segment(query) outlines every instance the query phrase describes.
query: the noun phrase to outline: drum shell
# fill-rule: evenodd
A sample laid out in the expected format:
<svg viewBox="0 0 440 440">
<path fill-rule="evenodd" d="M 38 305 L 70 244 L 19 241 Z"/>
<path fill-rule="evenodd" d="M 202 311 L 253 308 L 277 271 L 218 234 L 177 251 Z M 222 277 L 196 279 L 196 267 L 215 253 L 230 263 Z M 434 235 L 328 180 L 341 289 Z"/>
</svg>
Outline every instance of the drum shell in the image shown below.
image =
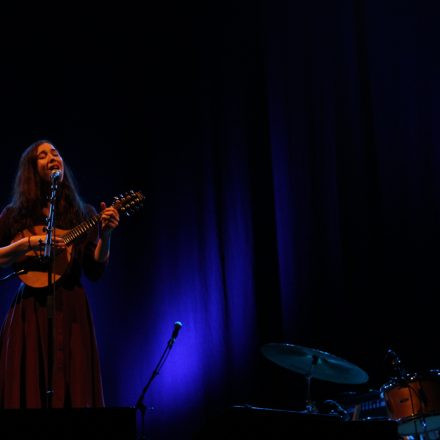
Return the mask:
<svg viewBox="0 0 440 440">
<path fill-rule="evenodd" d="M 421 417 L 427 425 L 427 429 L 436 429 L 440 428 L 439 423 L 440 417 L 433 417 L 440 414 L 440 370 L 431 370 L 425 373 L 419 374 L 407 375 L 401 378 L 392 380 L 381 387 L 381 394 L 385 401 L 388 414 L 390 418 L 400 423 L 412 421 Z"/>
</svg>

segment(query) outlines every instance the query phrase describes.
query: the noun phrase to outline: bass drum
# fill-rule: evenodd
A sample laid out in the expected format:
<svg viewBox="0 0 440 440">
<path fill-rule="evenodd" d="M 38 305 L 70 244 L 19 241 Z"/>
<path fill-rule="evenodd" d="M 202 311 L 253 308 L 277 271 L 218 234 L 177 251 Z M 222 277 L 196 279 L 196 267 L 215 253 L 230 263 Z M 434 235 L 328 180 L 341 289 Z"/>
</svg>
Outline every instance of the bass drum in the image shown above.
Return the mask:
<svg viewBox="0 0 440 440">
<path fill-rule="evenodd" d="M 394 379 L 382 386 L 380 390 L 386 405 L 387 411 L 390 418 L 398 422 L 398 430 L 399 434 L 404 436 L 421 434 L 440 429 L 440 370 L 429 370 L 427 373 L 407 375 L 398 379 Z"/>
</svg>

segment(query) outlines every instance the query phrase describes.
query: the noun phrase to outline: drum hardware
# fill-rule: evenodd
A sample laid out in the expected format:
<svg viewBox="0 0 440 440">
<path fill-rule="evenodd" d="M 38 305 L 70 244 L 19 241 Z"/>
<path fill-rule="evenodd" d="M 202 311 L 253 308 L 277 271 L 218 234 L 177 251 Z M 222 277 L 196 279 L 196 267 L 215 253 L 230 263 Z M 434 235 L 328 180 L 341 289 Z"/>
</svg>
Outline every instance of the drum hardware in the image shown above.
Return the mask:
<svg viewBox="0 0 440 440">
<path fill-rule="evenodd" d="M 343 359 L 326 352 L 311 348 L 285 343 L 269 343 L 262 346 L 261 350 L 264 356 L 278 365 L 304 376 L 306 381 L 306 389 L 305 408 L 304 413 L 313 414 L 318 412 L 311 396 L 311 382 L 312 378 L 342 384 L 360 384 L 368 381 L 368 374 L 360 368 L 353 364 Z M 336 403 L 331 411 L 331 413 L 346 419 L 347 413 L 337 402 L 332 401 L 327 401 L 327 406 L 332 402 Z"/>
<path fill-rule="evenodd" d="M 352 421 L 373 420 L 389 420 L 385 402 L 379 390 L 370 389 L 366 392 L 360 393 L 351 391 L 349 392 L 345 392 L 339 395 L 338 400 L 346 410 L 349 416 Z"/>
<path fill-rule="evenodd" d="M 351 416 L 348 411 L 344 408 L 342 406 L 340 403 L 334 400 L 330 399 L 323 401 L 324 408 L 320 409 L 321 413 L 323 411 L 327 414 L 332 415 L 336 415 L 340 417 L 345 421 L 349 421 L 351 418 Z"/>
<path fill-rule="evenodd" d="M 407 371 L 406 370 L 403 366 L 400 358 L 396 353 L 396 352 L 391 349 L 388 349 L 386 354 L 385 357 L 385 362 L 389 363 L 392 370 L 396 376 L 400 378 L 405 376 L 407 375 Z"/>
</svg>

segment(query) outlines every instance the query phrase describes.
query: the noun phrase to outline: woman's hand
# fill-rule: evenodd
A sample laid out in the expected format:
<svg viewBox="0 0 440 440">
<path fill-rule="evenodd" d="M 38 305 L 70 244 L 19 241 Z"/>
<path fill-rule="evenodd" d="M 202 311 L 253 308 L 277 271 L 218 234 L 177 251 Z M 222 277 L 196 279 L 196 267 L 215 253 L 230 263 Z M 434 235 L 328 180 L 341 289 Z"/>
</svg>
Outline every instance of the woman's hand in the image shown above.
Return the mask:
<svg viewBox="0 0 440 440">
<path fill-rule="evenodd" d="M 46 244 L 47 235 L 33 235 L 27 237 L 28 250 L 32 250 L 36 251 L 43 250 Z M 56 236 L 52 236 L 52 244 L 54 248 L 59 249 L 65 249 L 66 245 L 63 238 L 55 235 Z"/>
<path fill-rule="evenodd" d="M 101 230 L 103 235 L 108 237 L 114 229 L 118 226 L 119 222 L 119 214 L 117 210 L 112 206 L 107 207 L 105 203 L 101 202 L 100 206 L 101 210 Z"/>
</svg>

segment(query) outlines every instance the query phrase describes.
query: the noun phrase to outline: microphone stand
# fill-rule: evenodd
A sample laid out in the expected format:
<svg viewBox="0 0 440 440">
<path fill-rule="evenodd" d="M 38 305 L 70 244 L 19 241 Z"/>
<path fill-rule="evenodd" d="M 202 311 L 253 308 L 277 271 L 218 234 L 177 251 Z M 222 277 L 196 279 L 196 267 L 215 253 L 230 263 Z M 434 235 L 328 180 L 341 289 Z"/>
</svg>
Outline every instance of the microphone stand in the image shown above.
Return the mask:
<svg viewBox="0 0 440 440">
<path fill-rule="evenodd" d="M 47 379 L 46 398 L 47 408 L 51 408 L 54 391 L 53 386 L 53 377 L 55 341 L 54 339 L 55 331 L 55 285 L 53 281 L 53 271 L 54 261 L 53 242 L 55 219 L 55 208 L 56 196 L 58 185 L 58 179 L 52 174 L 49 202 L 49 214 L 46 220 L 47 220 L 46 232 L 47 232 L 46 241 L 44 249 L 43 261 L 47 264 L 48 276 L 47 314 L 48 324 L 48 343 L 47 348 L 48 352 L 47 361 Z"/>
<path fill-rule="evenodd" d="M 173 333 L 166 346 L 165 349 L 160 358 L 146 385 L 144 387 L 139 397 L 135 406 L 135 409 L 139 410 L 141 414 L 141 434 L 139 438 L 141 440 L 146 440 L 145 427 L 145 419 L 146 407 L 144 403 L 143 404 L 144 397 L 151 384 L 155 377 L 159 375 L 160 370 L 164 364 L 172 348 L 177 337 L 178 332 L 182 326 L 181 322 L 176 322 Z"/>
</svg>

